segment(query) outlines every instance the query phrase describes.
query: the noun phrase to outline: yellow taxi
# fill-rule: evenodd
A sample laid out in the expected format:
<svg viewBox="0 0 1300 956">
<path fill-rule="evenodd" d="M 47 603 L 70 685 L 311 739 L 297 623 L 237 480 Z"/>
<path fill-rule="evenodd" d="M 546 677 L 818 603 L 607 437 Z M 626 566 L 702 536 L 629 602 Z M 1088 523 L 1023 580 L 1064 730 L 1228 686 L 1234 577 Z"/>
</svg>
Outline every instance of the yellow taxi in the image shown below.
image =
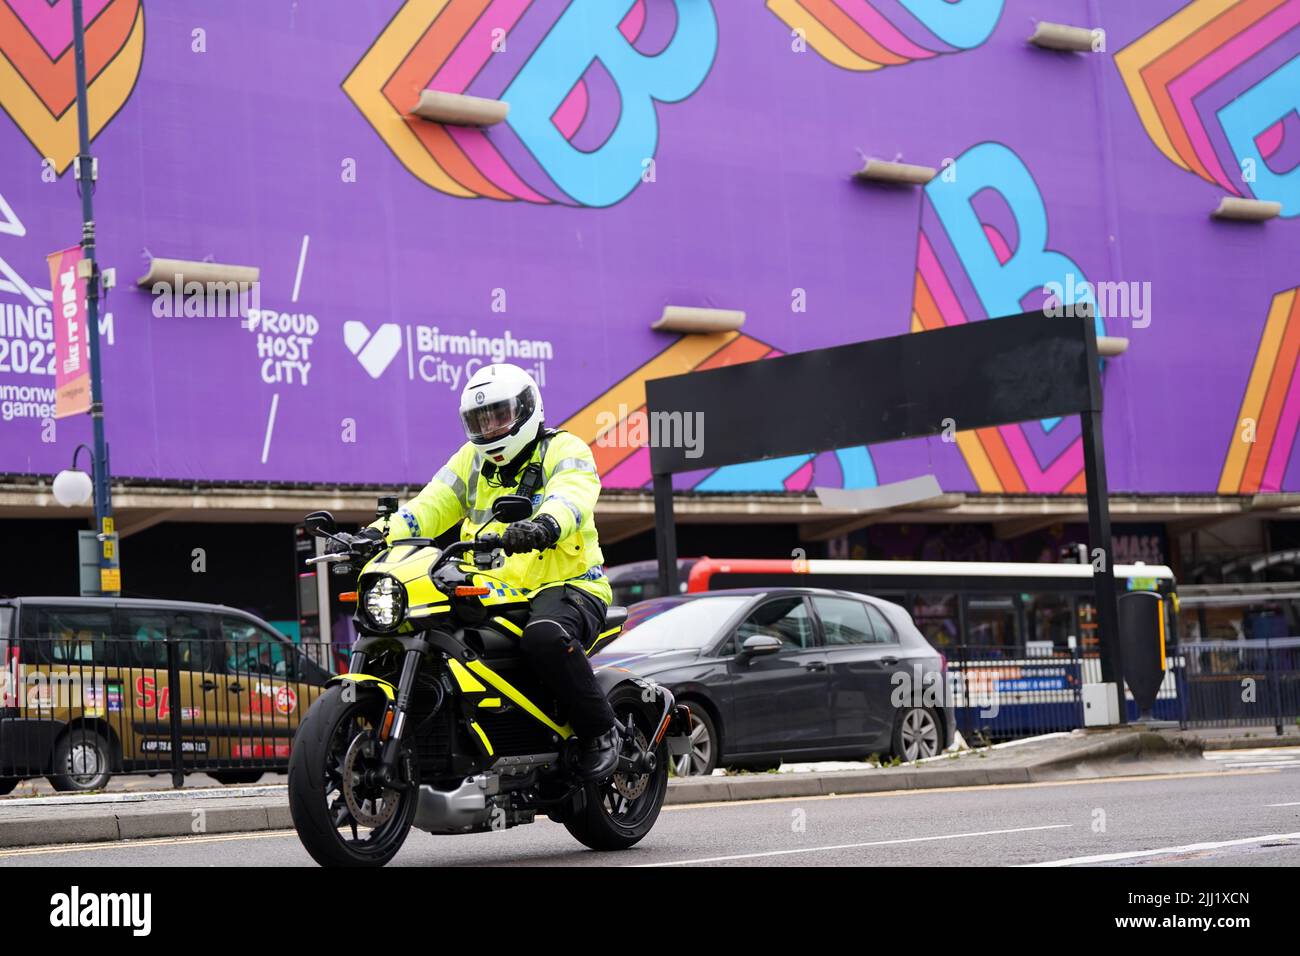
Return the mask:
<svg viewBox="0 0 1300 956">
<path fill-rule="evenodd" d="M 45 776 L 58 791 L 102 789 L 115 772 L 187 773 L 201 770 L 223 783 L 254 782 L 264 771 L 285 769 L 294 730 L 330 675 L 329 648 L 297 644 L 252 614 L 220 605 L 135 599 L 28 597 L 0 600 L 0 794 L 10 792 L 22 779 Z"/>
</svg>

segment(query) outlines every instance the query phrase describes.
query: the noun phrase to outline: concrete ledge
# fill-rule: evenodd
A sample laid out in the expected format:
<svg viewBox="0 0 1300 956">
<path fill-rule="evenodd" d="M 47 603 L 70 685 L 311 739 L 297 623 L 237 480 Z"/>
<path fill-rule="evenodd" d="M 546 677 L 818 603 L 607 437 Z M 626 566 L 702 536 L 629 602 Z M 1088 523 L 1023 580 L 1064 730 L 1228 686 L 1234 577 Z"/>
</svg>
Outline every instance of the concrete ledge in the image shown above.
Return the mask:
<svg viewBox="0 0 1300 956">
<path fill-rule="evenodd" d="M 267 806 L 268 828 L 273 830 L 284 829 L 292 829 L 293 825 L 287 801 L 283 804 Z"/>
<path fill-rule="evenodd" d="M 0 847 L 21 847 L 54 844 L 115 841 L 121 838 L 116 816 L 87 816 L 64 817 L 56 822 L 48 819 L 36 818 L 0 819 Z"/>
<path fill-rule="evenodd" d="M 1144 761 L 1191 758 L 1200 759 L 1205 745 L 1200 738 L 1180 733 L 1161 733 L 1145 730 L 1121 731 L 1084 732 L 1075 746 L 1062 746 L 1058 752 L 1041 755 L 1032 761 L 1032 767 L 1039 771 L 1055 768 L 1078 767 L 1100 761 Z"/>
<path fill-rule="evenodd" d="M 202 816 L 197 816 L 195 810 L 201 809 L 169 810 L 153 809 L 141 812 L 122 813 L 117 816 L 120 839 L 137 839 L 189 835 L 260 831 L 272 828 L 267 807 L 215 807 L 202 809 Z"/>
</svg>

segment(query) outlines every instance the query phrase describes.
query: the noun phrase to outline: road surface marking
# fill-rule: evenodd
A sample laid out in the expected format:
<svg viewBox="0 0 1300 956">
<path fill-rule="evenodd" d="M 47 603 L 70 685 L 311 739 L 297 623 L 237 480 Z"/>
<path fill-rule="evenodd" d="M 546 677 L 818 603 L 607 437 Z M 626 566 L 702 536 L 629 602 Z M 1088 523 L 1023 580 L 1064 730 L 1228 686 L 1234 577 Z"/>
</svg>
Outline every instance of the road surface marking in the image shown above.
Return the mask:
<svg viewBox="0 0 1300 956">
<path fill-rule="evenodd" d="M 1070 858 L 1053 861 L 1047 861 L 1021 865 L 1028 867 L 1060 867 L 1120 861 L 1166 855 L 1172 855 L 1254 844 L 1267 841 L 1300 839 L 1300 832 L 1281 834 L 1272 834 L 1226 841 L 1208 842 L 1149 850 L 1131 851 Z"/>
<path fill-rule="evenodd" d="M 21 856 L 34 856 L 59 853 L 90 852 L 106 849 L 130 849 L 153 846 L 186 845 L 259 839 L 280 838 L 297 835 L 294 829 L 235 833 L 218 835 L 170 837 L 130 840 L 102 841 L 63 845 L 49 845 L 0 850 L 0 859 Z"/>
<path fill-rule="evenodd" d="M 799 796 L 713 801 L 664 805 L 663 812 L 732 807 L 739 805 L 750 805 L 844 799 L 873 798 L 1020 789 L 1108 784 L 1112 783 L 1161 781 L 1208 777 L 1219 778 L 1230 776 L 1273 774 L 1277 772 L 1275 768 L 1261 769 L 1237 769 L 1142 775 L 1131 775 L 1074 780 L 1042 781 L 1008 784 L 991 784 L 934 788 L 922 788 L 806 795 Z"/>
<path fill-rule="evenodd" d="M 1300 806 L 1300 802 L 1291 802 L 1287 803 L 1282 803 L 1267 805 L 1265 806 L 1272 808 L 1287 807 Z"/>
<path fill-rule="evenodd" d="M 1300 767 L 1300 748 L 1271 748 L 1234 750 L 1206 752 L 1204 758 L 1216 764 L 1232 768 L 1269 766 L 1281 769 Z"/>
<path fill-rule="evenodd" d="M 904 838 L 856 843 L 770 851 L 663 862 L 640 864 L 640 868 L 648 868 L 687 865 L 781 856 L 815 852 L 827 852 L 840 850 L 919 843 L 987 836 L 1071 828 L 1072 824 L 1058 824 L 938 835 L 923 837 Z"/>
</svg>

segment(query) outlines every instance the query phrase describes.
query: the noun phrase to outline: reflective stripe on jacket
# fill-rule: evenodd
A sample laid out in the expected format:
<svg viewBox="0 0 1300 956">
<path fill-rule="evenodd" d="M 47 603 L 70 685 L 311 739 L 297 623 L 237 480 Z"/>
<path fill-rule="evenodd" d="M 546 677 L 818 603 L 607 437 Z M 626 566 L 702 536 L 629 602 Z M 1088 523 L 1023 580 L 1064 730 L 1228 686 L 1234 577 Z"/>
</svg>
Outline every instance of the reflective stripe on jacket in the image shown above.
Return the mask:
<svg viewBox="0 0 1300 956">
<path fill-rule="evenodd" d="M 517 480 L 529 463 L 538 461 L 545 445 L 542 488 L 534 498 L 534 516 L 547 513 L 560 527 L 560 539 L 552 549 L 508 556 L 500 575 L 514 585 L 531 591 L 570 583 L 592 594 L 608 605 L 612 602 L 612 590 L 601 568 L 604 562 L 593 515 L 601 487 L 594 459 L 585 441 L 570 433 L 557 430 L 546 440 L 537 442 L 528 461 L 518 468 L 515 485 L 490 484 L 482 474 L 484 460 L 472 443 L 466 442 L 415 498 L 409 501 L 388 520 L 387 537 L 390 542 L 413 536 L 437 537 L 463 518 L 461 540 L 471 540 L 477 531 L 501 533 L 506 525 L 491 519 L 492 503 L 502 495 L 517 493 Z M 382 519 L 371 526 L 384 531 Z"/>
</svg>

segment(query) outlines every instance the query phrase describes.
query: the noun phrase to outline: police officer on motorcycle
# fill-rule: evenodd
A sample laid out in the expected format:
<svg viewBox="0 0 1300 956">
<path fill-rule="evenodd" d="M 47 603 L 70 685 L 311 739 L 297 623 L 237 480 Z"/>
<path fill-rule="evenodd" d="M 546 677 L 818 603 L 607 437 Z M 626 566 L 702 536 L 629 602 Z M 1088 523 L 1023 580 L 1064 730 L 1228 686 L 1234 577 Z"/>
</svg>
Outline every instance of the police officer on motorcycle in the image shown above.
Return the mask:
<svg viewBox="0 0 1300 956">
<path fill-rule="evenodd" d="M 379 545 L 385 536 L 390 544 L 407 537 L 436 537 L 463 519 L 461 539 L 469 539 L 492 520 L 492 502 L 504 494 L 530 495 L 535 510 L 531 519 L 510 523 L 502 533 L 503 549 L 508 556 L 499 575 L 529 595 L 531 613 L 521 639 L 521 651 L 550 692 L 566 707 L 572 727 L 581 744 L 578 772 L 587 780 L 602 780 L 615 770 L 622 741 L 613 710 L 599 688 L 584 650 L 600 633 L 612 595 L 592 513 L 602 487 L 592 454 L 585 442 L 568 432 L 545 429 L 541 394 L 533 377 L 513 364 L 492 364 L 475 371 L 461 394 L 460 415 L 467 440 L 432 480 L 391 518 L 375 522 L 360 534 Z"/>
</svg>

